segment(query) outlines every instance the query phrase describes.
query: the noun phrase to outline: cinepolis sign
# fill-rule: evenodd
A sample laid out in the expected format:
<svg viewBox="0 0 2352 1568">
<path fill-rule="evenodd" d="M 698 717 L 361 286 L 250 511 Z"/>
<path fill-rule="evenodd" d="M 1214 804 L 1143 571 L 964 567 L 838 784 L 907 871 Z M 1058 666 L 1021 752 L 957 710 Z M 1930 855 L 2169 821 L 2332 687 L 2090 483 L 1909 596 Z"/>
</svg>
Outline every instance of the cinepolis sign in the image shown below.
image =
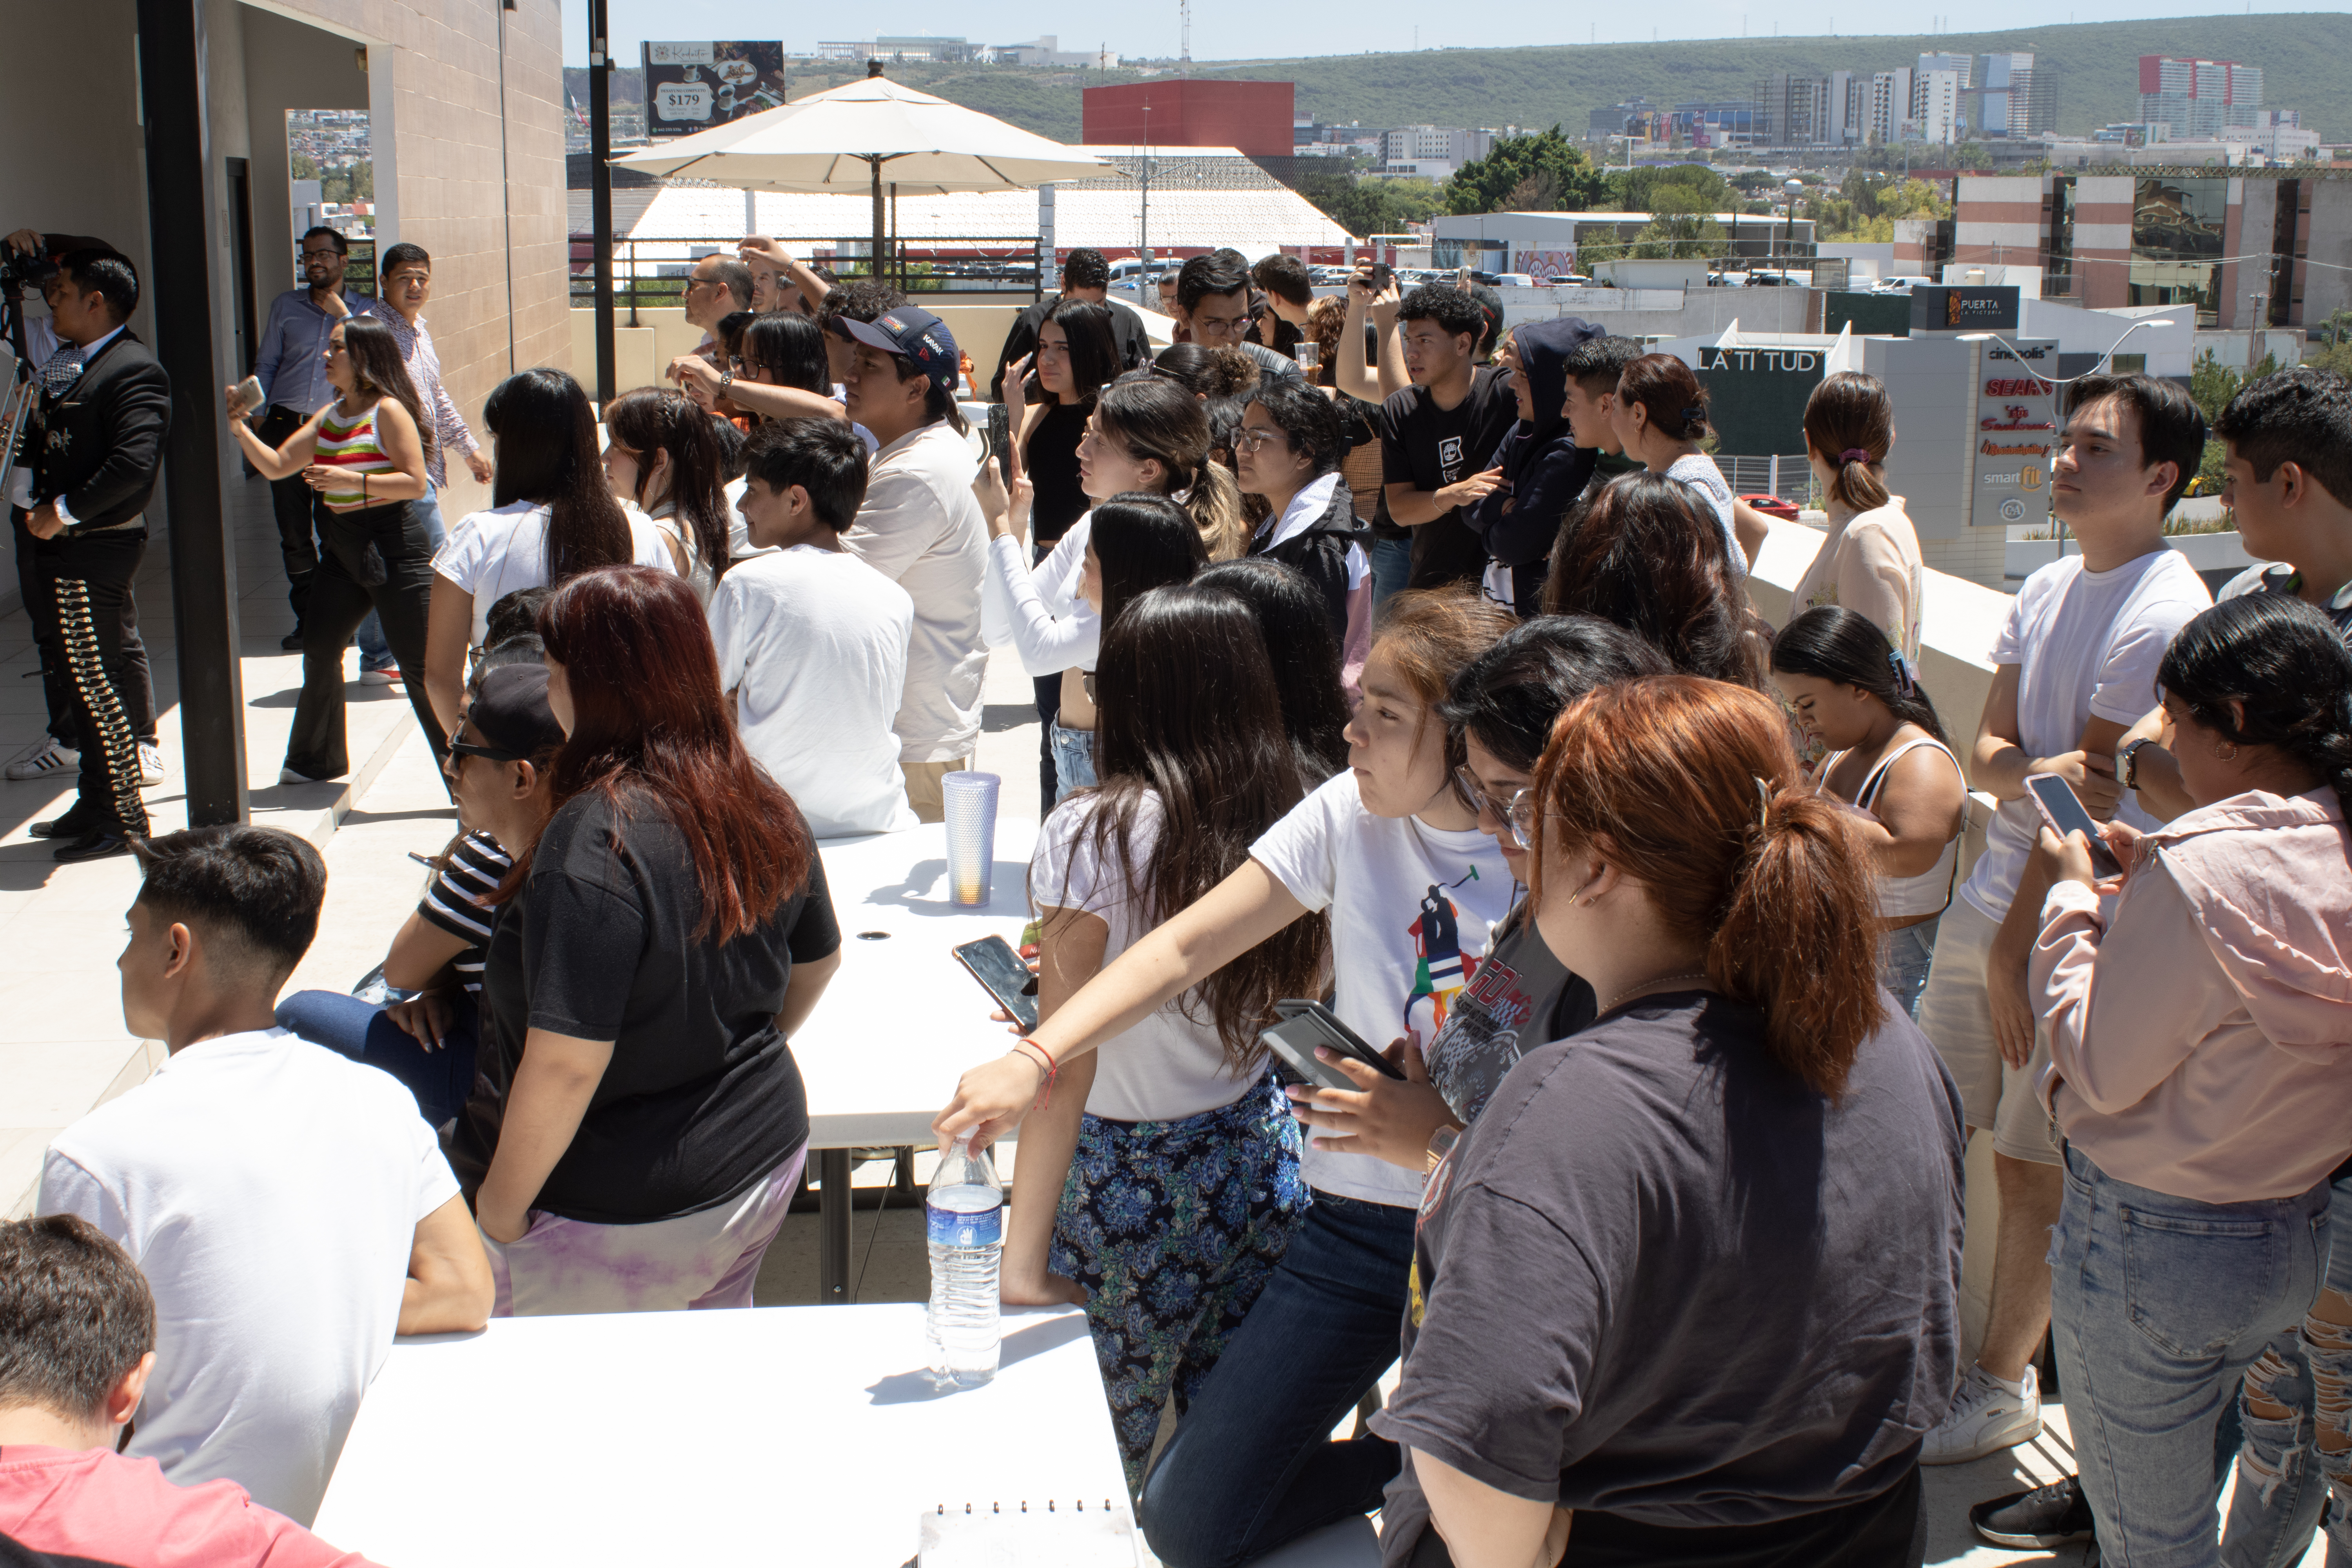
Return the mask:
<svg viewBox="0 0 2352 1568">
<path fill-rule="evenodd" d="M 2053 341 L 2039 340 L 2011 344 L 1990 342 L 1981 343 L 1967 430 L 1971 470 L 1969 520 L 1976 526 L 2032 524 L 2048 516 L 2050 468 L 2057 428 L 2056 384 L 2036 373 L 2042 365 L 2054 363 L 2058 352 Z"/>
</svg>

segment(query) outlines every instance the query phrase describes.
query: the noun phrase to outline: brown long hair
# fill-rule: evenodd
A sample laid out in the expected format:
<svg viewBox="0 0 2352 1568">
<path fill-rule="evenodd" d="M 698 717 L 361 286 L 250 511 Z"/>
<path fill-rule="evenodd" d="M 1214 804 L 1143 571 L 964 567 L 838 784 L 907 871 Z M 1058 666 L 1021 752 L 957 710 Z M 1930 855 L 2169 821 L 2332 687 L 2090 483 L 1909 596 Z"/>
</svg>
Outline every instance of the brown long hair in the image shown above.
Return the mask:
<svg viewBox="0 0 2352 1568">
<path fill-rule="evenodd" d="M 712 419 L 676 389 L 642 387 L 621 394 L 605 407 L 607 438 L 640 459 L 634 500 L 644 508 L 651 465 L 646 458 L 656 448 L 667 452 L 670 460 L 666 498 L 691 535 L 700 562 L 709 564 L 714 575 L 723 574 L 730 563 L 730 535 L 722 458 Z"/>
<path fill-rule="evenodd" d="M 359 388 L 394 398 L 410 416 L 423 447 L 425 465 L 429 472 L 436 451 L 434 426 L 424 411 L 422 400 L 409 374 L 392 329 L 371 316 L 354 313 L 342 322 L 345 348 L 352 360 Z"/>
<path fill-rule="evenodd" d="M 1616 395 L 1621 402 L 1643 405 L 1646 413 L 1648 427 L 1670 438 L 1679 440 L 1699 440 L 1710 431 L 1706 415 L 1707 394 L 1690 366 L 1675 354 L 1649 353 L 1632 361 L 1622 373 Z"/>
<path fill-rule="evenodd" d="M 1874 376 L 1855 372 L 1842 372 L 1825 378 L 1810 395 L 1801 424 L 1808 444 L 1832 468 L 1829 497 L 1859 512 L 1885 506 L 1890 498 L 1882 471 L 1895 436 L 1891 401 L 1883 384 Z M 1847 453 L 1863 454 L 1849 462 Z"/>
<path fill-rule="evenodd" d="M 1611 481 L 1584 511 L 1561 550 L 1545 605 L 1549 614 L 1591 614 L 1643 636 L 1681 672 L 1760 688 L 1763 675 L 1745 635 L 1745 596 L 1731 571 L 1729 548 L 1716 514 L 1693 488 L 1662 474 L 1633 471 Z"/>
<path fill-rule="evenodd" d="M 1160 923 L 1201 898 L 1247 860 L 1251 844 L 1303 799 L 1312 783 L 1297 762 L 1285 732 L 1269 653 L 1249 608 L 1229 591 L 1176 584 L 1144 592 L 1107 624 L 1097 669 L 1098 784 L 1086 826 L 1097 864 L 1115 867 L 1149 925 Z M 1214 1023 L 1229 1068 L 1239 1076 L 1262 1059 L 1259 1032 L 1275 1021 L 1274 1002 L 1319 993 L 1328 953 L 1328 921 L 1320 915 L 1296 921 L 1208 976 L 1181 1001 L 1186 1017 Z M 1160 822 L 1146 854 L 1135 853 L 1135 826 L 1149 797 L 1157 797 Z M 1074 907 L 1066 887 L 1057 905 L 1052 889 L 1032 889 L 1040 903 Z"/>
<path fill-rule="evenodd" d="M 1706 975 L 1717 990 L 1764 1011 L 1767 1052 L 1775 1063 L 1825 1096 L 1838 1096 L 1863 1040 L 1884 1021 L 1875 956 L 1874 884 L 1871 861 L 1842 811 L 1804 782 L 1779 706 L 1758 691 L 1685 676 L 1659 676 L 1599 688 L 1562 713 L 1535 774 L 1538 802 L 1533 896 L 1539 901 L 1551 835 L 1593 849 L 1641 885 L 1670 931 L 1705 946 Z"/>
<path fill-rule="evenodd" d="M 1094 414 L 1103 439 L 1118 442 L 1135 462 L 1158 459 L 1163 468 L 1165 494 L 1186 493 L 1181 506 L 1192 517 L 1213 562 L 1240 558 L 1247 547 L 1249 529 L 1234 474 L 1210 459 L 1210 422 L 1202 403 L 1173 383 L 1147 372 L 1136 372 L 1121 377 L 1098 393 Z"/>
<path fill-rule="evenodd" d="M 550 663 L 563 666 L 573 710 L 572 727 L 554 763 L 551 787 L 554 812 L 591 791 L 601 792 L 623 816 L 654 812 L 668 816 L 687 843 L 703 900 L 695 936 L 724 942 L 754 931 L 806 885 L 816 849 L 797 804 L 751 759 L 740 739 L 719 684 L 716 657 L 705 616 L 683 579 L 663 569 L 625 565 L 585 572 L 569 580 L 543 606 L 538 623 Z M 506 897 L 528 877 L 528 856 L 520 858 L 499 896 Z"/>
</svg>

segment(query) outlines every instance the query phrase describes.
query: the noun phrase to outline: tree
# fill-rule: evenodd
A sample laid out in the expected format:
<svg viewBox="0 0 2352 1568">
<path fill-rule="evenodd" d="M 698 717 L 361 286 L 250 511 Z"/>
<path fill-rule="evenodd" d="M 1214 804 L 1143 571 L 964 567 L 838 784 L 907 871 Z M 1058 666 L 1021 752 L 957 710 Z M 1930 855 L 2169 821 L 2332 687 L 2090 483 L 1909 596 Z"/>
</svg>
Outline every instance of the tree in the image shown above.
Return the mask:
<svg viewBox="0 0 2352 1568">
<path fill-rule="evenodd" d="M 1363 178 L 1342 170 L 1300 175 L 1293 187 L 1349 234 L 1362 237 L 1376 234 L 1402 232 L 1412 224 L 1424 222 L 1442 207 L 1442 187 L 1426 178 Z"/>
<path fill-rule="evenodd" d="M 1989 169 L 1992 167 L 1992 159 L 1988 150 L 1979 142 L 1970 141 L 1960 144 L 1950 153 L 1950 166 L 1957 169 Z"/>
<path fill-rule="evenodd" d="M 320 177 L 320 171 L 316 160 L 308 154 L 297 152 L 290 155 L 290 179 L 316 179 Z"/>
<path fill-rule="evenodd" d="M 1679 184 L 1657 186 L 1650 195 L 1653 221 L 1635 237 L 1631 253 L 1636 258 L 1685 259 L 1720 257 L 1728 251 L 1727 232 L 1715 217 L 1715 207 L 1697 191 Z"/>
<path fill-rule="evenodd" d="M 371 162 L 360 162 L 328 170 L 320 176 L 321 202 L 344 205 L 373 200 L 373 170 Z"/>
<path fill-rule="evenodd" d="M 1607 183 L 1580 149 L 1569 142 L 1557 123 L 1542 133 L 1498 138 L 1486 157 L 1462 164 L 1445 188 L 1445 210 L 1457 215 L 1507 210 L 1513 195 L 1531 178 L 1539 179 L 1526 194 L 1541 195 L 1548 190 L 1554 205 L 1535 210 L 1587 210 L 1592 199 L 1607 189 Z M 1551 179 L 1549 187 L 1539 182 L 1547 174 Z"/>
<path fill-rule="evenodd" d="M 2216 419 L 2243 385 L 2272 374 L 2279 368 L 2275 355 L 2266 354 L 2249 376 L 2220 362 L 2214 352 L 2209 349 L 2200 353 L 2193 363 L 2189 392 L 2210 424 Z"/>
<path fill-rule="evenodd" d="M 1656 212 L 1666 209 L 1678 213 L 1699 210 L 1711 213 L 1727 209 L 1732 204 L 1732 185 L 1721 174 L 1703 164 L 1688 163 L 1680 165 L 1639 167 L 1612 175 L 1622 210 Z M 1656 205 L 1662 192 L 1687 193 L 1696 206 L 1675 195 L 1667 209 Z"/>
</svg>

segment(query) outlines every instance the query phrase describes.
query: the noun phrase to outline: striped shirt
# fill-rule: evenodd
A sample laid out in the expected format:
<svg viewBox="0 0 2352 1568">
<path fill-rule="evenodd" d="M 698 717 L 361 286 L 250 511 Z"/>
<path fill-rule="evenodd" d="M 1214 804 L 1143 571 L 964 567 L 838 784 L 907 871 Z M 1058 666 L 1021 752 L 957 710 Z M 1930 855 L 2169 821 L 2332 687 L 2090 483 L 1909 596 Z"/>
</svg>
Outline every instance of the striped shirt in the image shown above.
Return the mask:
<svg viewBox="0 0 2352 1568">
<path fill-rule="evenodd" d="M 321 492 L 321 500 L 331 507 L 345 508 L 385 504 L 383 497 L 367 495 L 361 477 L 399 472 L 380 444 L 376 416 L 383 405 L 381 398 L 364 413 L 348 421 L 340 416 L 341 403 L 320 413 L 317 428 L 314 462 L 337 471 L 338 485 Z"/>
<path fill-rule="evenodd" d="M 430 884 L 418 908 L 419 916 L 434 927 L 472 944 L 451 963 L 466 991 L 479 995 L 483 966 L 494 917 L 496 890 L 511 867 L 511 858 L 488 833 L 471 832 L 463 836 Z"/>
<path fill-rule="evenodd" d="M 395 310 L 387 307 L 376 317 L 391 331 L 400 345 L 404 362 L 421 403 L 429 413 L 434 431 L 434 441 L 428 462 L 428 474 L 436 489 L 446 488 L 446 458 L 449 453 L 467 454 L 478 450 L 478 444 L 445 387 L 440 363 L 431 336 L 421 315 L 413 326 Z"/>
</svg>

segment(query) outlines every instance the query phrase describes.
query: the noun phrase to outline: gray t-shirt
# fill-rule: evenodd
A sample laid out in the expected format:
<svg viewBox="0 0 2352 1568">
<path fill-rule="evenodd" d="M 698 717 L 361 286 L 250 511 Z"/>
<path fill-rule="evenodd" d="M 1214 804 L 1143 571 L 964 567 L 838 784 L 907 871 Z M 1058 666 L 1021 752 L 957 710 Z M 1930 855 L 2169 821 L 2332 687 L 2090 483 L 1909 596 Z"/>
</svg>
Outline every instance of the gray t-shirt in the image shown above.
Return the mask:
<svg viewBox="0 0 2352 1568">
<path fill-rule="evenodd" d="M 1958 1375 L 1963 1132 L 1959 1100 L 1930 1044 L 1908 1019 L 1892 1013 L 1859 1050 L 1843 1099 L 1832 1104 L 1766 1058 L 1762 1011 L 1713 993 L 1666 993 L 1633 1003 L 1580 1035 L 1525 1055 L 1427 1184 L 1420 1216 L 1400 1391 L 1372 1425 L 1382 1435 L 1512 1495 L 1667 1527 L 1740 1526 L 1790 1518 L 1868 1499 L 1898 1481 L 1949 1403 Z"/>
<path fill-rule="evenodd" d="M 1563 966 L 1542 939 L 1525 900 L 1497 929 L 1486 957 L 1477 961 L 1467 987 L 1454 1000 L 1424 1055 L 1432 1082 L 1464 1125 L 1475 1120 L 1496 1088 L 1522 1056 L 1542 1045 L 1576 1033 L 1593 1022 L 1596 1001 L 1590 984 Z"/>
</svg>

